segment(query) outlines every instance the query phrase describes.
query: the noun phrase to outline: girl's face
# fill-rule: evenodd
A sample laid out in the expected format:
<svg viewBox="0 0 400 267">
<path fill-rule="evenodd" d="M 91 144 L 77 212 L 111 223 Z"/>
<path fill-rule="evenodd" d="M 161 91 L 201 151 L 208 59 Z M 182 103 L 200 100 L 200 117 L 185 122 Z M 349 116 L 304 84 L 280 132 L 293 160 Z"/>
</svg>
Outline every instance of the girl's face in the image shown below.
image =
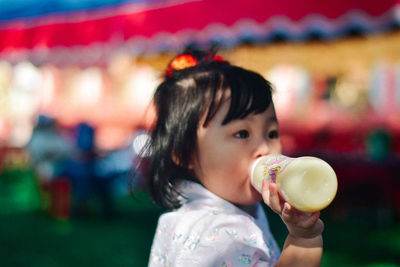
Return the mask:
<svg viewBox="0 0 400 267">
<path fill-rule="evenodd" d="M 224 125 L 222 123 L 229 109 L 230 101 L 226 101 L 206 127 L 200 125 L 197 132 L 197 146 L 192 166 L 195 173 L 201 183 L 209 190 L 220 197 L 235 204 L 246 205 L 254 204 L 262 199 L 261 195 L 254 189 L 250 182 L 249 175 L 249 169 L 253 161 L 266 154 L 281 153 L 278 125 L 273 104 L 263 113 L 256 114 L 252 113 L 243 119 L 234 120 Z"/>
</svg>

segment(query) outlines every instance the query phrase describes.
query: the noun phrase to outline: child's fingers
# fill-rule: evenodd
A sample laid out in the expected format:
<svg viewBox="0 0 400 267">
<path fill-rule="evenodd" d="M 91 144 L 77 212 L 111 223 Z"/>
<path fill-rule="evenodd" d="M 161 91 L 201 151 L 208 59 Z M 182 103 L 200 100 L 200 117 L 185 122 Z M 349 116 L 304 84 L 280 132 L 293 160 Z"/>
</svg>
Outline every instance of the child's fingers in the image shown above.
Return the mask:
<svg viewBox="0 0 400 267">
<path fill-rule="evenodd" d="M 283 207 L 282 212 L 282 217 L 283 221 L 288 222 L 289 222 L 293 221 L 295 216 L 295 212 L 290 204 L 286 202 Z"/>
<path fill-rule="evenodd" d="M 276 212 L 276 213 L 281 214 L 282 210 L 281 202 L 279 196 L 276 184 L 272 183 L 268 183 L 268 181 L 264 180 L 263 181 L 263 186 L 262 195 L 265 202 L 270 208 Z"/>
<path fill-rule="evenodd" d="M 286 202 L 282 211 L 282 216 L 281 216 L 283 220 L 287 226 L 290 233 L 295 236 L 306 238 L 311 238 L 316 236 L 322 233 L 324 226 L 323 222 L 319 218 L 319 212 L 307 213 L 299 211 Z"/>
<path fill-rule="evenodd" d="M 315 212 L 308 215 L 307 216 L 309 217 L 304 216 L 303 219 L 300 224 L 303 227 L 310 227 L 310 226 L 315 224 L 319 218 L 320 214 L 320 212 Z"/>
<path fill-rule="evenodd" d="M 282 210 L 281 202 L 279 196 L 278 191 L 276 185 L 277 184 L 271 183 L 269 187 L 270 189 L 270 201 L 272 209 L 279 214 L 281 214 Z"/>
<path fill-rule="evenodd" d="M 265 203 L 269 206 L 270 206 L 269 195 L 270 197 L 269 187 L 269 183 L 265 180 L 263 180 L 262 183 L 262 196 L 264 200 Z"/>
<path fill-rule="evenodd" d="M 289 204 L 287 203 L 286 202 L 282 211 L 282 218 L 285 222 L 289 223 L 294 224 L 300 227 L 307 228 L 315 224 L 319 218 L 320 212 L 309 213 L 303 212 L 297 210 Z"/>
</svg>

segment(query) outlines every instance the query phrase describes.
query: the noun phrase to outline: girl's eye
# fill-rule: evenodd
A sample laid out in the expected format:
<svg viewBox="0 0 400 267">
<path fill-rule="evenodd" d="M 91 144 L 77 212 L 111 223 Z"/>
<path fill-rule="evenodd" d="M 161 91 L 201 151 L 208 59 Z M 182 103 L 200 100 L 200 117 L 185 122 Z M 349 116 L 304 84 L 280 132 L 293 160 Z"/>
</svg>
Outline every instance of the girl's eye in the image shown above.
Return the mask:
<svg viewBox="0 0 400 267">
<path fill-rule="evenodd" d="M 246 130 L 242 130 L 238 132 L 235 134 L 235 137 L 242 139 L 248 138 L 249 136 L 249 132 Z"/>
<path fill-rule="evenodd" d="M 274 130 L 270 132 L 269 133 L 268 137 L 271 139 L 274 139 L 279 138 L 279 132 L 276 130 Z"/>
</svg>

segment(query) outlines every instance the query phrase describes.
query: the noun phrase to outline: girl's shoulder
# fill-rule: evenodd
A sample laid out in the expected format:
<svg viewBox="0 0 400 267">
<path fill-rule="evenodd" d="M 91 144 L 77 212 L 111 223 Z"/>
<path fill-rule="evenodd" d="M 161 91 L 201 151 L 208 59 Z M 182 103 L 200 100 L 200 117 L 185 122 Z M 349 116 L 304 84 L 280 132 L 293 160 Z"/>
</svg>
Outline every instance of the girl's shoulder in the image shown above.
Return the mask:
<svg viewBox="0 0 400 267">
<path fill-rule="evenodd" d="M 242 233 L 242 235 L 261 234 L 263 228 L 269 229 L 265 225 L 257 220 L 247 212 L 240 208 L 210 192 L 200 184 L 188 181 L 180 185 L 186 200 L 179 209 L 164 213 L 159 219 L 158 228 L 161 232 L 167 232 L 174 236 L 177 232 L 179 236 L 187 236 L 194 233 L 198 235 L 209 234 L 221 230 L 228 234 L 233 233 Z M 260 208 L 258 203 L 256 210 L 260 213 L 260 217 L 265 216 Z"/>
<path fill-rule="evenodd" d="M 204 266 L 209 266 L 214 265 L 207 261 L 213 259 L 221 259 L 221 265 L 224 260 L 233 259 L 243 259 L 252 260 L 256 256 L 263 260 L 274 262 L 275 256 L 280 253 L 270 234 L 266 235 L 251 216 L 239 212 L 235 213 L 226 212 L 222 209 L 215 208 L 189 209 L 185 205 L 177 210 L 163 214 L 160 218 L 153 246 L 152 255 L 161 255 L 175 264 L 178 259 L 183 260 L 187 260 L 199 262 L 207 262 Z M 164 248 L 169 248 L 166 252 Z"/>
<path fill-rule="evenodd" d="M 212 235 L 222 230 L 225 234 L 233 236 L 236 235 L 248 236 L 252 234 L 262 234 L 262 231 L 253 217 L 242 211 L 233 209 L 229 207 L 217 206 L 206 206 L 194 205 L 194 202 L 193 205 L 187 204 L 176 210 L 162 214 L 159 219 L 158 228 L 163 232 L 167 232 L 172 236 L 188 236 L 195 235 L 199 236 L 208 235 Z"/>
</svg>

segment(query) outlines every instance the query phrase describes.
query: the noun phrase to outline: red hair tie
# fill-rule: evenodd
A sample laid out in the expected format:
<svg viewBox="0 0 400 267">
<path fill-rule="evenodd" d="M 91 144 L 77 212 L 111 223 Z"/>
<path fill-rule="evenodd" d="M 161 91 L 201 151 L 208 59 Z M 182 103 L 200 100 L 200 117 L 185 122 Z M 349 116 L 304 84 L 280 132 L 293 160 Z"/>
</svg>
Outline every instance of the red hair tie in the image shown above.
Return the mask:
<svg viewBox="0 0 400 267">
<path fill-rule="evenodd" d="M 173 59 L 168 66 L 167 71 L 168 78 L 172 76 L 172 71 L 175 70 L 180 70 L 196 66 L 198 63 L 197 59 L 193 56 L 189 54 L 183 54 L 185 55 L 181 55 Z"/>
<path fill-rule="evenodd" d="M 227 62 L 224 58 L 218 55 L 214 55 L 211 60 L 214 61 L 223 62 Z"/>
<path fill-rule="evenodd" d="M 175 58 L 170 62 L 166 71 L 167 77 L 172 77 L 172 73 L 173 71 L 182 70 L 188 68 L 193 67 L 198 65 L 198 59 L 193 56 L 189 54 L 185 54 L 178 56 Z M 206 61 L 228 62 L 225 59 L 220 56 L 216 55 L 212 56 L 208 56 L 203 59 Z"/>
</svg>

